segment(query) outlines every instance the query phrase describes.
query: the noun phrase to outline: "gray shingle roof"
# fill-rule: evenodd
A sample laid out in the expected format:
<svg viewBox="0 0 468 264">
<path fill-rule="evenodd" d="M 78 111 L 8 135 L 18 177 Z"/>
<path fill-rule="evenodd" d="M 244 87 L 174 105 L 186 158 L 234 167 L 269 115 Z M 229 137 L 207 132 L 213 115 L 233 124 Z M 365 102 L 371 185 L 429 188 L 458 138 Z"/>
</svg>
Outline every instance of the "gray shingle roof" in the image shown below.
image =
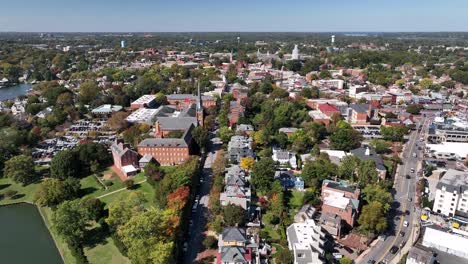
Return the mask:
<svg viewBox="0 0 468 264">
<path fill-rule="evenodd" d="M 369 154 L 371 155 L 366 155 L 366 151 L 367 147 L 364 146 L 359 148 L 351 150 L 350 152 L 357 157 L 362 160 L 374 160 L 375 162 L 376 167 L 378 170 L 385 171 L 386 169 L 384 165 L 383 161 L 380 155 L 376 153 L 374 149 L 370 148 L 369 149 Z"/>
<path fill-rule="evenodd" d="M 222 237 L 223 241 L 232 241 L 243 242 L 245 243 L 247 241 L 246 234 L 245 230 L 241 228 L 233 227 L 227 227 L 223 229 Z"/>
</svg>

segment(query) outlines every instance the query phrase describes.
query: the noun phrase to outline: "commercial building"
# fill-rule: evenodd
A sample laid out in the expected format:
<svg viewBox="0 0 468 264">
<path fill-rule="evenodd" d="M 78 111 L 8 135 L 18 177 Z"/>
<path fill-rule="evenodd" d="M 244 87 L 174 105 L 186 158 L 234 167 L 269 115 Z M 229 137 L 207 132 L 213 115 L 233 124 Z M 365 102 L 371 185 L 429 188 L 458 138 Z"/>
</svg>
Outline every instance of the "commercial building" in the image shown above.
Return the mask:
<svg viewBox="0 0 468 264">
<path fill-rule="evenodd" d="M 468 220 L 468 172 L 465 172 L 452 169 L 449 169 L 438 183 L 437 182 L 433 211 L 450 217 L 456 217 L 458 216 L 466 221 Z"/>
<path fill-rule="evenodd" d="M 447 253 L 453 255 L 463 258 L 468 259 L 468 238 L 456 234 L 452 234 L 432 227 L 427 227 L 425 230 L 422 245 L 426 247 L 434 248 Z"/>
<path fill-rule="evenodd" d="M 412 247 L 409 251 L 406 260 L 406 264 L 434 264 L 435 262 L 435 258 L 433 252 L 419 248 L 420 247 Z"/>
</svg>

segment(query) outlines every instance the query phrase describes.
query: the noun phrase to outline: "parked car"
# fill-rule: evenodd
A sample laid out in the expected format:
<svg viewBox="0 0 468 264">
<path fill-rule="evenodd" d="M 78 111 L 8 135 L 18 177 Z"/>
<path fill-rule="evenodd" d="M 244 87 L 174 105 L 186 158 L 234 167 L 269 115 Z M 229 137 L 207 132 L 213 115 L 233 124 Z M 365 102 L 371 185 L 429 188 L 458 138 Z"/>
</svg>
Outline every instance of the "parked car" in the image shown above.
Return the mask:
<svg viewBox="0 0 468 264">
<path fill-rule="evenodd" d="M 398 247 L 394 246 L 392 246 L 392 249 L 391 247 L 390 251 L 392 254 L 396 254 L 398 251 L 399 250 Z"/>
<path fill-rule="evenodd" d="M 408 221 L 405 220 L 403 223 L 404 228 L 405 227 L 408 227 Z"/>
</svg>

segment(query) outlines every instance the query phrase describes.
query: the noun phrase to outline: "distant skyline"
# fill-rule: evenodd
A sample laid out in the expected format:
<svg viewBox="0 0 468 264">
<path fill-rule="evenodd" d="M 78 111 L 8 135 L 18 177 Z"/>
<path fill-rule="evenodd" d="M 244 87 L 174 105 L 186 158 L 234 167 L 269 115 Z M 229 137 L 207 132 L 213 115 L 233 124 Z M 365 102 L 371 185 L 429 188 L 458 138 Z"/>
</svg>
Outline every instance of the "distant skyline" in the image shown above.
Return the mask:
<svg viewBox="0 0 468 264">
<path fill-rule="evenodd" d="M 227 32 L 427 32 L 450 31 L 468 31 L 468 0 L 393 0 L 389 1 L 379 0 L 336 0 L 332 1 L 312 0 L 283 1 L 269 0 L 242 0 L 226 2 L 222 0 L 173 0 L 169 1 L 153 0 L 135 0 L 131 1 L 113 0 L 81 0 L 77 1 L 59 0 L 3 0 L 0 19 L 0 32 L 10 31 L 27 32 Z"/>
</svg>

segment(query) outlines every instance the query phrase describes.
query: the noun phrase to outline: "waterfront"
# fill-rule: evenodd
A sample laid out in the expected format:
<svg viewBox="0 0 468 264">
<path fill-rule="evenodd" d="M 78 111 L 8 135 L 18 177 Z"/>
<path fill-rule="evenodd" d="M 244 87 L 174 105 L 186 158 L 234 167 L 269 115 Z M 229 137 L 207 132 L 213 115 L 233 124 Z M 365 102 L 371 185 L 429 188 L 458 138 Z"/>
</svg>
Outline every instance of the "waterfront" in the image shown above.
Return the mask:
<svg viewBox="0 0 468 264">
<path fill-rule="evenodd" d="M 21 95 L 25 95 L 32 86 L 31 84 L 27 83 L 23 83 L 14 86 L 2 88 L 0 88 L 0 101 L 11 100 L 12 100 Z"/>
<path fill-rule="evenodd" d="M 48 263 L 52 264 L 59 263 L 63 263 L 62 259 L 56 247 L 52 237 L 44 223 L 37 207 L 33 205 L 25 203 L 20 204 L 0 206 L 0 237 L 0 263 L 13 263 L 17 264 L 38 263 Z"/>
</svg>

